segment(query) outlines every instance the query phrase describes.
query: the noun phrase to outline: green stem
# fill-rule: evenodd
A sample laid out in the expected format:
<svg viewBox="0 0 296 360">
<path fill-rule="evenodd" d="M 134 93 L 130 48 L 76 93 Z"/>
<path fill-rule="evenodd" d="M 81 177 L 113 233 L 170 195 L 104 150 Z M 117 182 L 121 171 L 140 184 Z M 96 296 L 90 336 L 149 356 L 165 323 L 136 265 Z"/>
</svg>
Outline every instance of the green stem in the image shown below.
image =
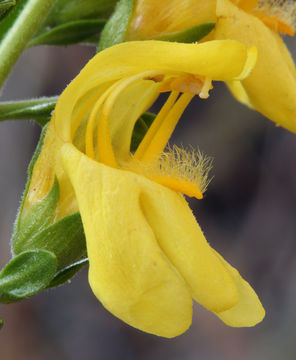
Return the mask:
<svg viewBox="0 0 296 360">
<path fill-rule="evenodd" d="M 0 87 L 1 87 L 13 66 L 24 49 L 25 49 L 28 42 L 39 28 L 42 23 L 56 1 L 57 0 L 32 0 L 22 1 L 20 0 L 16 6 L 2 23 L 0 24 L 6 26 L 5 22 L 9 25 L 4 35 L 0 44 L 0 57 L 1 61 L 0 70 Z M 11 18 L 13 22 L 11 24 Z"/>
</svg>

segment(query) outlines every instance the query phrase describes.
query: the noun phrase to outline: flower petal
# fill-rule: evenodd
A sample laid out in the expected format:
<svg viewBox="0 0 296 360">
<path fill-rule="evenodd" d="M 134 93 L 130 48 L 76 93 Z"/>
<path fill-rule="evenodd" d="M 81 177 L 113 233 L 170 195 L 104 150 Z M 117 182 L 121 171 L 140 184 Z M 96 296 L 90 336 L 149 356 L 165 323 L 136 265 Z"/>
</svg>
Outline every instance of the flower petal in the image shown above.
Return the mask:
<svg viewBox="0 0 296 360">
<path fill-rule="evenodd" d="M 296 132 L 296 77 L 295 67 L 287 49 L 278 34 L 266 27 L 263 22 L 254 16 L 247 13 L 239 9 L 228 0 L 217 0 L 217 13 L 218 19 L 214 36 L 217 39 L 232 39 L 240 41 L 247 46 L 256 46 L 258 51 L 258 60 L 255 67 L 249 77 L 241 82 L 249 99 L 254 108 L 272 120 L 277 124 L 282 126 L 293 132 Z M 239 96 L 243 93 L 234 91 L 234 95 L 245 104 L 244 97 Z"/>
<path fill-rule="evenodd" d="M 226 311 L 222 312 L 216 314 L 223 322 L 230 326 L 235 327 L 249 327 L 253 326 L 262 321 L 265 315 L 265 312 L 259 299 L 255 292 L 249 284 L 240 276 L 239 272 L 223 259 L 219 254 L 215 252 L 220 259 L 231 274 L 234 280 L 238 290 L 239 298 L 238 304 Z"/>
<path fill-rule="evenodd" d="M 139 199 L 142 185 L 141 180 L 145 183 L 149 181 L 133 173 L 108 167 L 90 159 L 75 149 L 72 145 L 67 144 L 62 147 L 62 154 L 66 170 L 69 175 L 75 190 L 85 231 L 90 266 L 89 273 L 89 279 L 92 290 L 105 307 L 115 315 L 131 325 L 144 331 L 166 337 L 172 337 L 181 334 L 190 326 L 192 313 L 192 300 L 189 288 L 158 245 L 156 236 L 143 215 Z"/>
<path fill-rule="evenodd" d="M 160 246 L 170 261 L 179 271 L 182 276 L 190 287 L 194 298 L 201 304 L 209 310 L 217 312 L 223 311 L 232 307 L 238 302 L 238 296 L 236 286 L 228 270 L 222 263 L 213 253 L 212 249 L 207 242 L 188 205 L 184 198 L 180 194 L 161 186 L 150 189 L 148 185 L 143 191 L 141 198 L 141 205 L 144 213 L 150 225 L 153 229 Z"/>
<path fill-rule="evenodd" d="M 151 80 L 143 80 L 141 79 L 117 93 L 112 94 L 113 100 L 110 107 L 109 121 L 110 127 L 110 135 L 116 159 L 119 161 L 126 161 L 130 159 L 130 144 L 135 123 L 140 116 L 151 107 L 159 95 L 158 89 L 159 84 Z"/>
<path fill-rule="evenodd" d="M 242 103 L 250 108 L 254 109 L 251 103 L 248 95 L 241 81 L 235 80 L 233 81 L 227 82 L 227 85 L 234 97 Z"/>
<path fill-rule="evenodd" d="M 184 30 L 202 23 L 216 20 L 215 9 L 216 0 L 181 0 L 135 0 L 134 9 L 128 28 L 126 36 L 126 40 L 145 39 L 151 39 L 161 35 Z"/>
</svg>

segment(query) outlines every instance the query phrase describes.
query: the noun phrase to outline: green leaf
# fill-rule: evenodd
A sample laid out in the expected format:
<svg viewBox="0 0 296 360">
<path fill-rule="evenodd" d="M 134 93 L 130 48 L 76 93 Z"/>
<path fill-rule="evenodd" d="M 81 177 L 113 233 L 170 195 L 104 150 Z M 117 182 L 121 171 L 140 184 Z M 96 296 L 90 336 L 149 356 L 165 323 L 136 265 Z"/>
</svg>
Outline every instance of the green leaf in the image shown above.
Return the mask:
<svg viewBox="0 0 296 360">
<path fill-rule="evenodd" d="M 146 112 L 138 119 L 135 125 L 132 136 L 130 151 L 132 152 L 136 151 L 140 143 L 144 137 L 147 131 L 156 117 L 156 115 L 152 113 Z"/>
<path fill-rule="evenodd" d="M 46 288 L 55 275 L 57 266 L 56 258 L 54 254 L 48 251 L 42 250 L 36 250 L 32 251 L 27 251 L 22 253 L 11 260 L 2 270 L 0 274 L 0 303 L 10 303 L 18 301 L 33 295 Z"/>
<path fill-rule="evenodd" d="M 86 256 L 86 244 L 82 221 L 79 212 L 77 212 L 70 215 L 66 216 L 46 227 L 29 238 L 19 246 L 17 250 L 21 249 L 21 251 L 27 250 L 40 249 L 51 251 L 56 255 L 58 262 L 58 269 L 62 269 L 80 260 L 81 258 Z"/>
<path fill-rule="evenodd" d="M 0 121 L 10 120 L 29 119 L 35 120 L 39 125 L 44 126 L 50 119 L 52 113 L 55 107 L 58 97 L 46 97 L 48 98 L 32 99 L 28 100 L 16 101 L 4 102 L 0 103 Z"/>
<path fill-rule="evenodd" d="M 134 4 L 134 0 L 120 0 L 117 5 L 114 12 L 106 24 L 102 32 L 101 38 L 98 47 L 98 52 L 104 49 L 124 41 L 127 28 L 133 10 Z"/>
<path fill-rule="evenodd" d="M 88 264 L 88 257 L 77 262 L 72 264 L 61 270 L 57 272 L 54 278 L 48 286 L 48 288 L 56 287 L 63 284 L 75 275 L 81 268 L 87 264 Z"/>
<path fill-rule="evenodd" d="M 85 20 L 73 21 L 53 28 L 40 34 L 29 42 L 28 46 L 34 46 L 43 44 L 52 45 L 68 45 L 78 43 L 83 41 L 99 33 L 102 29 L 106 21 L 102 19 L 94 20 Z"/>
<path fill-rule="evenodd" d="M 51 189 L 46 197 L 41 201 L 37 203 L 30 209 L 25 217 L 21 216 L 19 218 L 18 224 L 15 228 L 12 237 L 12 247 L 15 254 L 17 254 L 25 250 L 39 248 L 43 247 L 30 247 L 30 243 L 34 237 L 48 227 L 54 215 L 55 210 L 57 203 L 59 199 L 59 184 L 56 178 Z"/>
<path fill-rule="evenodd" d="M 199 41 L 200 40 L 209 34 L 214 28 L 216 23 L 214 22 L 206 22 L 199 25 L 180 32 L 176 32 L 161 36 L 156 38 L 156 40 L 160 40 L 174 42 L 190 43 Z"/>
<path fill-rule="evenodd" d="M 2 0 L 0 3 L 0 20 L 3 19 L 4 16 L 8 14 L 8 10 L 12 8 L 12 7 L 16 5 L 16 0 Z"/>
<path fill-rule="evenodd" d="M 117 1 L 118 0 L 57 0 L 57 1 L 48 17 L 46 21 L 46 26 L 52 27 L 74 21 L 78 20 L 87 19 L 92 19 L 94 20 L 102 18 L 108 18 L 111 14 Z"/>
</svg>

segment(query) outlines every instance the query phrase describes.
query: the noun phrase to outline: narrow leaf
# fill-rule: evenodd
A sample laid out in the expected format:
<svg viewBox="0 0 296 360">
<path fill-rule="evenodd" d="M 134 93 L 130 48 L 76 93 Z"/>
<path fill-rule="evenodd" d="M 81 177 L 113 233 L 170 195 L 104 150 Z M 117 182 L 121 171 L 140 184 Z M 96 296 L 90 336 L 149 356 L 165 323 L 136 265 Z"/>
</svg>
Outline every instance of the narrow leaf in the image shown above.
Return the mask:
<svg viewBox="0 0 296 360">
<path fill-rule="evenodd" d="M 56 287 L 63 284 L 71 278 L 84 266 L 88 264 L 88 257 L 77 262 L 72 264 L 61 270 L 57 272 L 55 276 L 51 282 L 48 286 L 48 288 L 51 288 Z"/>
<path fill-rule="evenodd" d="M 107 21 L 102 19 L 94 20 L 82 20 L 70 22 L 53 28 L 47 31 L 40 34 L 29 42 L 28 46 L 32 46 L 44 44 L 51 45 L 68 45 L 78 43 L 83 41 L 94 35 L 98 34 L 102 29 L 106 22 Z"/>
<path fill-rule="evenodd" d="M 58 97 L 50 97 L 46 98 L 34 99 L 18 101 L 0 102 L 0 121 L 10 120 L 31 119 L 36 121 L 39 125 L 44 126 L 50 119 L 53 110 L 54 110 Z"/>
<path fill-rule="evenodd" d="M 184 31 L 178 32 L 160 36 L 155 39 L 160 40 L 174 42 L 191 43 L 196 42 L 200 40 L 206 36 L 213 30 L 215 26 L 215 22 L 206 22 L 194 27 L 188 29 Z"/>
<path fill-rule="evenodd" d="M 134 0 L 120 0 L 117 4 L 114 12 L 106 24 L 102 32 L 101 38 L 98 47 L 98 52 L 104 49 L 124 41 L 125 36 L 130 18 L 131 17 L 134 5 Z"/>
<path fill-rule="evenodd" d="M 4 319 L 0 318 L 0 331 L 3 326 L 3 320 Z"/>
<path fill-rule="evenodd" d="M 0 274 L 0 303 L 9 303 L 19 301 L 33 295 L 42 290 L 47 286 L 55 275 L 57 266 L 56 257 L 50 252 L 43 250 L 36 250 L 24 252 L 12 259 L 3 269 Z"/>
</svg>

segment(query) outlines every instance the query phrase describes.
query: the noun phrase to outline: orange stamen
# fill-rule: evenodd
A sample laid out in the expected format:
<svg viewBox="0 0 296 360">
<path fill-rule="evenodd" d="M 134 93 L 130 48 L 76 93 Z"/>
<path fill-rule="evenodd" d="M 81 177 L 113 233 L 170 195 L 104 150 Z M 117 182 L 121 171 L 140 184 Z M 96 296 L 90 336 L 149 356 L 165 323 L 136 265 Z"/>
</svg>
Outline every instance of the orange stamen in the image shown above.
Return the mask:
<svg viewBox="0 0 296 360">
<path fill-rule="evenodd" d="M 154 181 L 171 189 L 177 192 L 180 192 L 190 197 L 194 197 L 199 200 L 203 198 L 203 195 L 196 185 L 186 179 L 182 179 L 174 178 L 167 176 L 161 176 L 153 178 L 153 182 Z"/>
</svg>

